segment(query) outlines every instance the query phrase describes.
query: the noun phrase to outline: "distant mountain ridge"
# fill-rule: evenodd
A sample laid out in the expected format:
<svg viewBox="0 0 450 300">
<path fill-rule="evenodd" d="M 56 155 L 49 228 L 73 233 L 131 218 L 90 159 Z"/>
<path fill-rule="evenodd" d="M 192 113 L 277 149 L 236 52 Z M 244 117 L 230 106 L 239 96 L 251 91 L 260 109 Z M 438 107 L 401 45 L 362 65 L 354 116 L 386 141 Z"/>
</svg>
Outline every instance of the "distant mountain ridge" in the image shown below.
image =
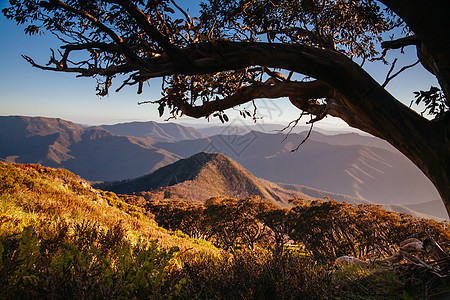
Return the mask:
<svg viewBox="0 0 450 300">
<path fill-rule="evenodd" d="M 47 166 L 65 168 L 90 181 L 117 180 L 136 177 L 148 173 L 182 158 L 165 150 L 154 147 L 155 140 L 150 138 L 140 138 L 115 135 L 101 128 L 84 129 L 81 125 L 59 119 L 38 117 L 32 117 L 11 116 L 9 117 L 0 117 L 0 158 L 7 162 L 30 163 L 37 163 Z"/>
<path fill-rule="evenodd" d="M 95 128 L 102 128 L 114 134 L 125 136 L 130 136 L 146 138 L 148 137 L 162 141 L 169 142 L 206 138 L 206 134 L 192 127 L 187 127 L 172 123 L 159 123 L 152 121 L 146 122 L 133 122 L 110 125 L 103 125 L 93 127 Z"/>
<path fill-rule="evenodd" d="M 331 136 L 330 140 L 334 143 L 324 141 L 327 136 L 318 134 L 321 142 L 310 138 L 295 153 L 290 152 L 306 137 L 302 134 L 290 134 L 285 140 L 286 134 L 271 134 L 253 131 L 243 135 L 220 135 L 198 140 L 188 140 L 171 143 L 157 142 L 154 146 L 172 152 L 185 158 L 202 151 L 223 153 L 243 166 L 256 176 L 274 182 L 301 185 L 368 200 L 375 203 L 387 204 L 398 203 L 402 204 L 417 203 L 439 198 L 437 191 L 421 171 L 399 152 L 355 143 L 359 140 L 366 140 L 365 144 L 371 142 L 370 137 L 361 137 L 350 134 Z M 372 138 L 374 144 L 379 143 L 379 139 Z"/>
<path fill-rule="evenodd" d="M 193 139 L 198 133 L 185 129 L 182 125 L 149 122 L 125 123 L 111 126 L 120 129 L 143 127 L 143 131 L 133 135 L 148 134 L 148 128 L 162 128 L 155 131 L 161 136 L 159 140 L 155 138 L 118 135 L 105 130 L 103 126 L 90 128 L 59 119 L 36 117 L 17 117 L 0 117 L 0 159 L 10 162 L 39 163 L 48 166 L 66 168 L 91 181 L 116 181 L 143 176 L 162 167 L 200 152 L 210 152 L 221 153 L 231 158 L 257 177 L 273 182 L 280 182 L 297 185 L 362 199 L 381 204 L 417 204 L 440 198 L 433 186 L 415 165 L 385 142 L 377 138 L 350 133 L 331 135 L 315 132 L 295 153 L 290 152 L 306 137 L 301 133 L 292 133 L 287 138 L 285 133 L 267 133 L 250 131 L 242 135 L 225 134 L 202 138 Z M 172 125 L 174 132 L 167 129 Z"/>
</svg>

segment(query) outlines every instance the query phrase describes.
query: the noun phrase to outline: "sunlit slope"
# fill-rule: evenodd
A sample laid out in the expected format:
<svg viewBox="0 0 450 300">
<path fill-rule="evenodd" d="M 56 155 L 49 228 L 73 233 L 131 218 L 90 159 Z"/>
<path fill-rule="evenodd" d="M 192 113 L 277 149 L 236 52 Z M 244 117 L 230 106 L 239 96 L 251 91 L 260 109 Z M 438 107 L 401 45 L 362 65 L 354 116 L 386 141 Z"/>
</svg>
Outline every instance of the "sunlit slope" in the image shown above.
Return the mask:
<svg viewBox="0 0 450 300">
<path fill-rule="evenodd" d="M 172 164 L 164 167 L 148 175 L 125 182 L 113 183 L 111 185 L 101 187 L 123 194 L 131 194 L 135 192 L 150 191 L 157 197 L 174 198 L 182 198 L 191 200 L 197 202 L 203 202 L 212 197 L 224 195 L 240 199 L 250 196 L 255 195 L 259 196 L 273 203 L 283 206 L 287 205 L 288 200 L 296 196 L 303 196 L 309 199 L 310 197 L 301 193 L 285 190 L 274 184 L 258 179 L 239 164 L 222 154 L 201 152 L 186 159 L 183 159 Z"/>
<path fill-rule="evenodd" d="M 55 222 L 62 220 L 71 224 L 94 223 L 106 229 L 110 229 L 119 224 L 125 231 L 128 239 L 135 242 L 139 239 L 153 240 L 157 239 L 160 246 L 165 247 L 172 247 L 177 246 L 183 249 L 191 249 L 190 252 L 216 252 L 212 248 L 201 246 L 188 239 L 178 237 L 157 226 L 151 217 L 147 215 L 144 209 L 123 202 L 113 193 L 93 189 L 86 181 L 66 170 L 41 167 L 37 165 L 9 164 L 0 162 L 0 209 L 1 231 L 12 233 L 19 232 L 24 228 L 30 225 L 38 227 L 44 223 Z"/>
</svg>

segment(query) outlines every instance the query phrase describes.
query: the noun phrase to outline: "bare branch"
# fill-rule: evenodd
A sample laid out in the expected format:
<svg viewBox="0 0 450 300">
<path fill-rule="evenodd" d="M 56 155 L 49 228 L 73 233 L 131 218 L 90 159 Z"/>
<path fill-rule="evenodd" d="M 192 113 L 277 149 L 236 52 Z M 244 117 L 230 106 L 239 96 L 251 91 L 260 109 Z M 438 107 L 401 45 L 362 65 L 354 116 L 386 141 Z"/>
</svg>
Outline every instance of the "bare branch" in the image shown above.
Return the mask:
<svg viewBox="0 0 450 300">
<path fill-rule="evenodd" d="M 281 141 L 283 142 L 287 139 L 289 135 L 295 127 L 296 127 L 298 123 L 301 119 L 305 113 L 303 110 L 300 115 L 297 119 L 290 122 L 287 126 L 280 130 L 279 131 L 281 132 L 287 129 L 288 128 L 290 128 L 284 139 Z M 292 122 L 293 124 L 291 128 L 291 126 Z"/>
<path fill-rule="evenodd" d="M 69 67 L 65 68 L 60 65 L 58 65 L 55 67 L 42 66 L 34 62 L 34 60 L 29 57 L 25 55 L 21 56 L 27 61 L 34 67 L 44 70 L 72 73 L 78 73 L 77 77 L 88 77 L 96 75 L 107 76 L 112 76 L 120 73 L 123 74 L 128 73 L 133 71 L 137 71 L 136 66 L 127 64 L 116 66 L 112 66 L 104 68 L 71 68 Z"/>
<path fill-rule="evenodd" d="M 404 71 L 417 65 L 420 61 L 418 60 L 414 63 L 410 65 L 405 66 L 402 68 L 397 72 L 391 76 L 390 75 L 394 68 L 397 61 L 397 59 L 395 59 L 387 75 L 386 76 L 385 82 L 382 85 L 383 88 L 386 87 L 389 82 L 397 76 Z"/>
<path fill-rule="evenodd" d="M 310 136 L 311 135 L 314 123 L 311 123 L 311 125 L 309 131 L 307 135 L 304 139 L 296 148 L 291 150 L 291 152 L 297 152 L 301 145 L 302 145 L 307 141 Z"/>
</svg>

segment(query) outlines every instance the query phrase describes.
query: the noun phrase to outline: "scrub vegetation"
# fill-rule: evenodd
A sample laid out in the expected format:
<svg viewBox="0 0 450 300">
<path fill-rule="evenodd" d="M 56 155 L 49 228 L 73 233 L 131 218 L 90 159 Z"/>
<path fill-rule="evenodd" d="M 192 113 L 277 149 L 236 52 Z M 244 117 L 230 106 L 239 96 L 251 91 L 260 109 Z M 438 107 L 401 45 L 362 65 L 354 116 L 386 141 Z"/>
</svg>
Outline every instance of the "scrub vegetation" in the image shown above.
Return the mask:
<svg viewBox="0 0 450 300">
<path fill-rule="evenodd" d="M 48 168 L 37 165 L 8 164 L 0 162 L 0 278 L 1 298 L 78 299 L 318 299 L 398 299 L 441 298 L 449 293 L 448 269 L 438 275 L 429 270 L 412 271 L 411 263 L 391 264 L 371 263 L 393 255 L 403 240 L 413 237 L 420 239 L 432 236 L 448 254 L 450 234 L 447 222 L 439 222 L 386 211 L 372 205 L 355 206 L 334 201 L 293 199 L 291 208 L 280 208 L 255 196 L 239 200 L 224 196 L 213 198 L 201 204 L 181 199 L 159 200 L 150 201 L 141 196 L 116 194 L 94 189 L 84 180 L 66 170 Z M 332 264 L 341 255 L 352 255 L 368 263 L 365 267 L 350 265 L 337 269 Z M 422 260 L 429 261 L 427 254 L 419 254 Z"/>
</svg>

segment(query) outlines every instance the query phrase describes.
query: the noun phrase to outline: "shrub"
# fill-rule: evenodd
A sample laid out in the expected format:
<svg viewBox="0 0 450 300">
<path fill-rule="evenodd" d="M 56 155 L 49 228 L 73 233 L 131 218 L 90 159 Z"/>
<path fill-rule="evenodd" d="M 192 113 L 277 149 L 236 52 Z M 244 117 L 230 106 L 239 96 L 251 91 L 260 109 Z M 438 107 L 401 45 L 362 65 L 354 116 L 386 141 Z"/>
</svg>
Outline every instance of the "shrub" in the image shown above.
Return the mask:
<svg viewBox="0 0 450 300">
<path fill-rule="evenodd" d="M 186 262 L 182 270 L 173 276 L 185 277 L 186 283 L 180 293 L 180 296 L 185 299 L 299 299 L 325 299 L 328 292 L 330 278 L 326 269 L 318 265 L 311 260 L 297 255 L 286 254 L 277 258 L 267 251 L 245 251 L 236 253 L 233 257 L 225 256 L 218 259 L 214 259 Z"/>
<path fill-rule="evenodd" d="M 25 228 L 20 234 L 1 238 L 0 243 L 0 287 L 3 293 L 0 297 L 5 299 L 20 298 L 94 299 L 129 298 L 135 297 L 147 299 L 149 296 L 157 298 L 165 298 L 172 295 L 176 292 L 175 286 L 178 282 L 166 283 L 167 275 L 174 266 L 174 261 L 179 251 L 176 247 L 168 250 L 157 247 L 157 241 L 143 242 L 135 247 L 124 239 L 124 234 L 119 224 L 111 230 L 105 230 L 94 223 L 73 224 L 70 229 L 67 223 L 51 224 L 38 230 L 31 226 Z"/>
</svg>

